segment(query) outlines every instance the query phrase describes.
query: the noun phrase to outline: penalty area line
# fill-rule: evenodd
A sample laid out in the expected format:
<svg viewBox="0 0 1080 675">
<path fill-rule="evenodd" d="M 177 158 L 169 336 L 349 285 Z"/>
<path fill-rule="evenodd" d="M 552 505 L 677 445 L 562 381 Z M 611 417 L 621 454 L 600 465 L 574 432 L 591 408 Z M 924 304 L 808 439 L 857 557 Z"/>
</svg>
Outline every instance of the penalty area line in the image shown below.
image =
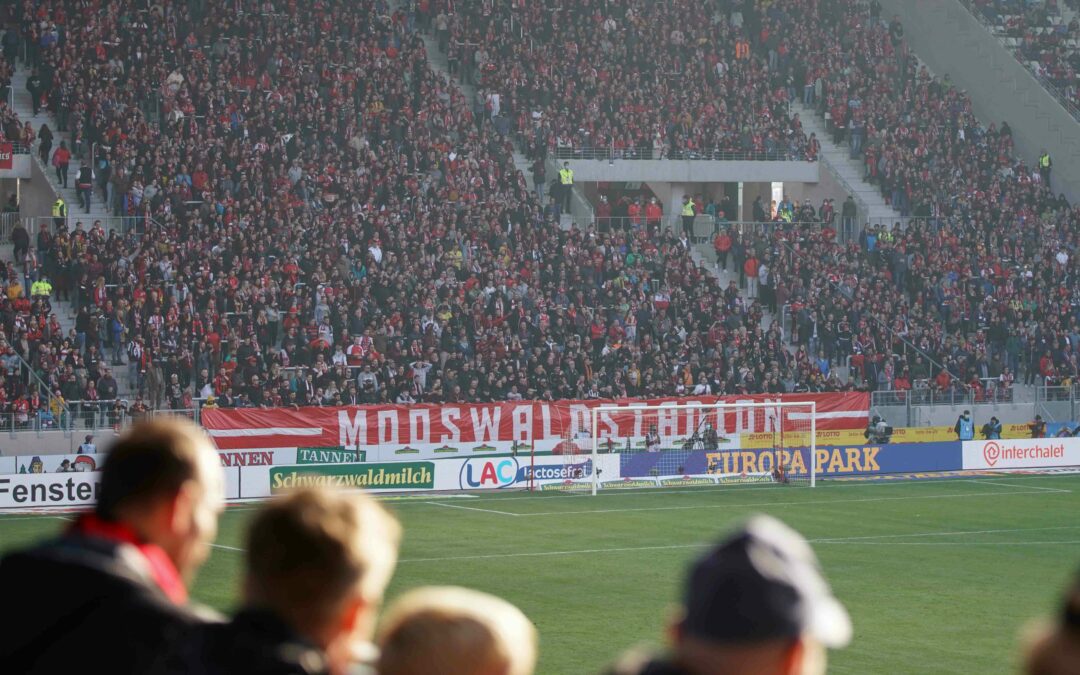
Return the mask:
<svg viewBox="0 0 1080 675">
<path fill-rule="evenodd" d="M 516 517 L 523 515 L 521 514 L 498 510 L 444 503 L 432 501 L 419 502 L 419 503 L 447 508 L 480 512 Z"/>
<path fill-rule="evenodd" d="M 988 492 L 961 493 L 930 495 L 903 496 L 848 499 L 806 500 L 779 502 L 758 501 L 754 502 L 686 505 L 651 507 L 641 507 L 568 511 L 554 511 L 518 514 L 524 517 L 531 517 L 630 512 L 644 512 L 678 510 L 723 509 L 745 507 L 754 507 L 765 508 L 783 506 L 799 506 L 862 503 L 893 501 L 909 501 L 929 499 L 940 499 L 982 497 L 998 497 L 1018 495 L 1038 495 L 1047 496 L 1058 493 L 1039 490 L 997 491 Z"/>
<path fill-rule="evenodd" d="M 1011 483 L 1007 483 L 977 479 L 969 479 L 969 482 L 977 484 L 992 485 L 1016 488 L 1022 488 L 1032 490 L 1036 490 L 1048 492 L 1063 493 L 1072 492 L 1070 490 L 1059 488 L 1054 488 L 1032 485 L 1019 485 Z"/>
</svg>

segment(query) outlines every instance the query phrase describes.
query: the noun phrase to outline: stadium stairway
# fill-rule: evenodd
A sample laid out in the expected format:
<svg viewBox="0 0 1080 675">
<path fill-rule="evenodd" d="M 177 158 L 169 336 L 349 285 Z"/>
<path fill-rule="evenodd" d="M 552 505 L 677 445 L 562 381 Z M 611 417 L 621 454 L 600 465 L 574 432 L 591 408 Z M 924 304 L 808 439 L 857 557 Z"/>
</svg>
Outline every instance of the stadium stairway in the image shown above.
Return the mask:
<svg viewBox="0 0 1080 675">
<path fill-rule="evenodd" d="M 863 179 L 864 173 L 863 157 L 852 158 L 848 146 L 834 143 L 832 137 L 828 134 L 824 120 L 818 116 L 812 106 L 805 106 L 799 101 L 792 104 L 792 113 L 798 113 L 806 134 L 815 133 L 821 144 L 820 160 L 823 167 L 830 171 L 833 175 L 861 207 L 858 212 L 863 221 L 857 224 L 856 234 L 866 222 L 879 223 L 886 223 L 892 220 L 901 220 L 899 213 L 886 202 L 876 187 Z"/>
<path fill-rule="evenodd" d="M 82 221 L 85 229 L 89 230 L 94 220 L 100 219 L 107 228 L 110 213 L 96 190 L 93 196 L 89 214 L 79 207 L 78 199 L 74 185 L 83 162 L 90 159 L 75 154 L 73 149 L 69 172 L 68 188 L 64 189 L 56 179 L 55 171 L 48 162 L 42 165 L 43 172 L 56 192 L 63 197 L 68 206 L 70 227 L 74 227 L 75 222 Z M 30 96 L 26 89 L 26 83 L 30 73 L 30 68 L 21 63 L 13 76 L 14 107 L 22 122 L 31 121 L 36 135 L 43 124 L 47 123 L 54 134 L 53 149 L 57 148 L 62 139 L 72 149 L 71 133 L 57 131 L 58 126 L 55 117 L 44 109 L 39 110 L 38 116 L 33 115 L 33 108 Z M 35 140 L 33 158 L 40 163 L 36 150 L 39 144 Z M 84 154 L 89 154 L 89 149 L 84 149 Z M 28 215 L 50 215 L 48 214 L 24 214 Z"/>
<path fill-rule="evenodd" d="M 90 161 L 73 153 L 69 169 L 68 189 L 63 189 L 50 163 L 42 163 L 37 154 L 39 144 L 36 140 L 31 155 L 32 161 L 38 162 L 51 188 L 67 202 L 69 228 L 73 229 L 76 223 L 81 221 L 85 230 L 89 230 L 95 220 L 100 219 L 108 232 L 110 222 L 109 213 L 99 194 L 95 189 L 89 214 L 80 208 L 74 185 L 83 161 Z M 72 148 L 70 132 L 59 132 L 55 117 L 43 108 L 35 117 L 30 96 L 26 89 L 26 83 L 31 71 L 30 67 L 19 63 L 12 79 L 14 108 L 22 122 L 31 121 L 36 135 L 43 124 L 48 124 L 54 135 L 53 149 L 57 148 L 62 139 Z M 74 328 L 75 310 L 72 303 L 60 301 L 55 295 L 52 299 L 53 309 L 66 335 Z M 134 393 L 128 382 L 126 367 L 118 366 L 112 372 L 118 383 L 118 395 L 122 398 L 131 399 Z M 22 214 L 29 216 L 46 216 L 50 214 Z M 30 231 L 31 238 L 36 235 L 36 231 Z M 11 253 L 5 253 L 6 257 L 10 257 Z M 89 149 L 83 149 L 87 155 Z"/>
<path fill-rule="evenodd" d="M 466 82 L 461 78 L 450 74 L 447 56 L 439 48 L 435 37 L 431 34 L 420 31 L 419 33 L 425 44 L 429 62 L 432 68 L 460 89 L 467 101 L 471 104 L 477 101 L 477 90 L 475 86 Z M 532 163 L 522 152 L 516 139 L 511 134 L 511 140 L 514 146 L 513 160 L 515 168 L 523 174 L 529 187 L 533 187 L 531 167 Z M 591 206 L 580 190 L 575 188 L 572 205 L 574 213 L 580 218 L 585 215 L 592 215 Z M 561 224 L 564 229 L 569 229 L 576 218 L 564 213 Z M 549 182 L 557 170 L 554 162 L 549 160 L 547 169 Z M 401 2 L 394 2 L 396 7 Z"/>
</svg>

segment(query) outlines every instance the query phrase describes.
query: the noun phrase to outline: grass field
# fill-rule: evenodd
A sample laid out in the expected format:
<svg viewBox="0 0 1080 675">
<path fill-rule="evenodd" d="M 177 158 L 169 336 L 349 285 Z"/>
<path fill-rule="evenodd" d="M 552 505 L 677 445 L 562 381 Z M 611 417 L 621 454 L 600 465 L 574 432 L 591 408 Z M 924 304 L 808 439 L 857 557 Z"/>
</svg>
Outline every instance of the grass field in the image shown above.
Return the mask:
<svg viewBox="0 0 1080 675">
<path fill-rule="evenodd" d="M 733 523 L 751 513 L 766 512 L 785 520 L 812 540 L 836 593 L 851 611 L 856 633 L 852 646 L 831 656 L 832 673 L 1015 673 L 1018 631 L 1028 619 L 1051 612 L 1080 559 L 1080 475 L 1034 476 L 1003 475 L 986 478 L 876 482 L 823 481 L 817 488 L 757 486 L 614 492 L 595 497 L 529 493 L 487 493 L 471 498 L 426 497 L 388 502 L 405 526 L 405 541 L 390 596 L 420 584 L 460 584 L 492 592 L 516 603 L 536 622 L 541 636 L 541 674 L 595 673 L 626 647 L 641 643 L 660 644 L 664 623 L 678 598 L 682 572 L 689 561 Z M 222 519 L 218 544 L 193 589 L 197 599 L 226 612 L 235 605 L 245 526 L 254 507 L 231 507 Z M 0 516 L 0 551 L 22 546 L 64 528 L 63 516 Z"/>
</svg>

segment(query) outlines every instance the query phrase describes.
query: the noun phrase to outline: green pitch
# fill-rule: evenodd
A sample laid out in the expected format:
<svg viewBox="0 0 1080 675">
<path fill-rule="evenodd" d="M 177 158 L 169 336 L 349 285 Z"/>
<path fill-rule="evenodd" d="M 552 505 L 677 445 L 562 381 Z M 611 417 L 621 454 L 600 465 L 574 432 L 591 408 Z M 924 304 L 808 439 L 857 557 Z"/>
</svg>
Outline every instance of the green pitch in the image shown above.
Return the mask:
<svg viewBox="0 0 1080 675">
<path fill-rule="evenodd" d="M 531 493 L 485 493 L 473 498 L 435 496 L 387 502 L 404 523 L 405 541 L 390 596 L 420 584 L 458 584 L 493 592 L 517 604 L 536 622 L 541 636 L 540 672 L 556 674 L 595 673 L 628 646 L 643 643 L 661 644 L 664 624 L 677 597 L 686 563 L 737 520 L 756 511 L 770 513 L 792 525 L 812 541 L 838 597 L 849 607 L 856 628 L 852 647 L 832 655 L 830 673 L 1015 673 L 1018 631 L 1030 618 L 1050 613 L 1080 558 L 1080 475 L 1032 476 L 1001 475 L 985 478 L 867 483 L 824 481 L 816 488 L 757 486 L 611 492 L 595 497 Z M 194 597 L 226 612 L 236 604 L 244 531 L 253 506 L 231 507 L 222 520 L 218 545 L 195 585 Z M 54 533 L 66 525 L 59 516 L 0 516 L 0 550 L 13 549 Z"/>
</svg>

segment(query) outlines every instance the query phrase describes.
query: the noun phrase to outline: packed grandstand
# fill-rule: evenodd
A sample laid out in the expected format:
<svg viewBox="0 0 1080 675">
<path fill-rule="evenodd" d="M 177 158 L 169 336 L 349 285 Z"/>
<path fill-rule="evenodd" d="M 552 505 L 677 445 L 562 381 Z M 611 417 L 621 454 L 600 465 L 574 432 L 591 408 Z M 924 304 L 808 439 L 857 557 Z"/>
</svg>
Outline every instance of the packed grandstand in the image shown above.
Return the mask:
<svg viewBox="0 0 1080 675">
<path fill-rule="evenodd" d="M 763 11 L 741 11 L 741 3 L 448 3 L 320 2 L 312 12 L 288 2 L 264 2 L 244 13 L 219 0 L 185 4 L 106 3 L 85 23 L 73 3 L 51 0 L 9 11 L 2 72 L 28 69 L 54 129 L 70 139 L 70 154 L 95 168 L 87 200 L 108 205 L 108 223 L 93 222 L 72 202 L 67 219 L 44 217 L 15 228 L 15 256 L 4 261 L 5 406 L 24 424 L 40 412 L 82 402 L 105 410 L 189 409 L 207 401 L 223 407 L 604 398 L 853 390 L 930 390 L 1006 397 L 1013 382 L 1070 385 L 1077 372 L 1077 276 L 1071 273 L 1079 212 L 1050 187 L 1035 162 L 1017 156 L 1008 125 L 979 122 L 965 93 L 931 74 L 903 44 L 903 29 L 875 6 L 852 0 L 776 0 Z M 764 208 L 780 227 L 738 225 L 711 199 L 693 205 L 714 222 L 718 261 L 740 281 L 725 287 L 677 227 L 649 228 L 635 199 L 618 199 L 609 222 L 561 227 L 560 207 L 514 166 L 516 146 L 530 157 L 705 158 L 758 155 L 777 161 L 814 161 L 819 144 L 788 111 L 796 99 L 823 118 L 833 139 L 863 157 L 864 176 L 896 211 L 896 222 L 860 223 L 843 233 L 833 205 Z M 52 138 L 3 105 L 4 135 L 56 165 Z M 452 77 L 432 64 L 423 35 L 443 54 Z M 49 281 L 49 297 L 32 290 L 40 278 Z M 37 377 L 18 376 L 24 360 Z M 476 86 L 471 101 L 457 84 Z"/>
</svg>

